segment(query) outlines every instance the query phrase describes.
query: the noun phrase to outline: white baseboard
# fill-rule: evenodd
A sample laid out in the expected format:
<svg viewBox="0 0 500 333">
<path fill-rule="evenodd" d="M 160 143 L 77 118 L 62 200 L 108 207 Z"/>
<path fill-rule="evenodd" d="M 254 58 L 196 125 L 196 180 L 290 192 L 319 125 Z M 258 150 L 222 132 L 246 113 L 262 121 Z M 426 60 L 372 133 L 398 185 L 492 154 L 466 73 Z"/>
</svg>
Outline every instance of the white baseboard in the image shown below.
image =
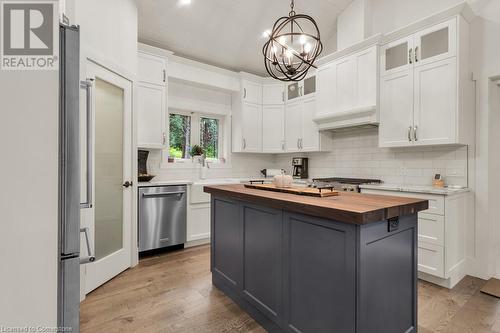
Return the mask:
<svg viewBox="0 0 500 333">
<path fill-rule="evenodd" d="M 204 238 L 206 239 L 201 239 L 190 241 L 184 244 L 184 248 L 188 248 L 201 245 L 209 244 L 210 242 L 210 238 Z"/>
</svg>

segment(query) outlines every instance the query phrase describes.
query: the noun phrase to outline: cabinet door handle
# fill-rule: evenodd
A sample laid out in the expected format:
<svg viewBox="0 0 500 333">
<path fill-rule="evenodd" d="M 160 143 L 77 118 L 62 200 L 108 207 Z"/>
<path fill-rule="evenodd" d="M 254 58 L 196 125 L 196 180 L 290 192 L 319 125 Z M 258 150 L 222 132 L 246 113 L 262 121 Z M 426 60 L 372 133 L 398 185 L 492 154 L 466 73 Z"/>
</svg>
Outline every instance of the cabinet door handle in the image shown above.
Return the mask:
<svg viewBox="0 0 500 333">
<path fill-rule="evenodd" d="M 86 187 L 86 197 L 87 199 L 85 203 L 81 203 L 80 208 L 92 208 L 93 204 L 93 159 L 94 155 L 93 148 L 93 112 L 92 108 L 93 98 L 93 90 L 94 78 L 89 78 L 84 81 L 80 81 L 81 88 L 85 89 L 86 93 L 86 123 L 87 121 L 86 136 L 87 155 L 86 157 L 87 161 L 86 166 L 87 170 L 86 175 L 87 180 Z"/>
<path fill-rule="evenodd" d="M 246 149 L 246 140 L 247 139 L 243 138 L 243 149 Z"/>
<path fill-rule="evenodd" d="M 411 143 L 412 139 L 412 132 L 411 134 L 412 130 L 412 126 L 409 126 L 407 134 L 408 138 L 408 142 L 409 140 Z"/>
<path fill-rule="evenodd" d="M 246 99 L 247 95 L 247 92 L 245 87 L 244 90 L 244 97 L 242 98 Z"/>
<path fill-rule="evenodd" d="M 415 63 L 419 61 L 418 58 L 418 52 L 419 48 L 417 45 L 415 48 L 415 58 L 414 56 L 415 60 Z"/>
<path fill-rule="evenodd" d="M 413 51 L 412 47 L 409 51 L 409 64 L 412 64 L 413 62 L 412 58 L 413 52 L 411 51 Z"/>
<path fill-rule="evenodd" d="M 300 92 L 299 95 L 302 96 L 303 96 L 303 87 L 300 87 L 299 92 Z"/>
<path fill-rule="evenodd" d="M 166 70 L 163 70 L 163 81 L 165 84 L 166 80 Z"/>
<path fill-rule="evenodd" d="M 297 139 L 297 148 L 300 149 L 300 139 Z"/>
<path fill-rule="evenodd" d="M 418 141 L 417 130 L 418 132 L 418 126 L 414 126 L 413 131 L 413 135 L 414 141 Z"/>
<path fill-rule="evenodd" d="M 285 99 L 285 94 L 283 90 L 282 95 L 282 100 L 284 103 Z"/>
<path fill-rule="evenodd" d="M 163 145 L 167 144 L 166 143 L 166 136 L 164 131 L 162 135 L 163 136 L 162 139 Z"/>
<path fill-rule="evenodd" d="M 283 141 L 281 147 L 282 145 L 282 151 L 285 151 L 285 144 Z"/>
</svg>

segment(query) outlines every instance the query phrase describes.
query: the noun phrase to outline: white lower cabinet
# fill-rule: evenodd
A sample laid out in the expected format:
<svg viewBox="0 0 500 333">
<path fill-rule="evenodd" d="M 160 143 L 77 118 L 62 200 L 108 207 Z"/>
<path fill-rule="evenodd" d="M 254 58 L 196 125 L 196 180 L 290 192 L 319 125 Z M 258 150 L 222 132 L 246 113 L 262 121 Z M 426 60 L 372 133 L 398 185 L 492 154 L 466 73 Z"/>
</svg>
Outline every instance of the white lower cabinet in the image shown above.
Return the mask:
<svg viewBox="0 0 500 333">
<path fill-rule="evenodd" d="M 419 274 L 419 278 L 451 288 L 465 275 L 466 245 L 465 231 L 467 222 L 472 221 L 470 205 L 472 199 L 468 192 L 450 195 L 425 194 L 419 193 L 372 189 L 362 189 L 362 193 L 428 199 L 430 208 L 418 214 L 418 271 L 425 274 Z"/>
<path fill-rule="evenodd" d="M 202 191 L 204 186 L 201 184 L 194 184 L 189 186 L 189 198 L 187 210 L 187 223 L 186 228 L 187 242 L 187 246 L 191 245 L 197 245 L 203 243 L 208 243 L 210 239 L 210 195 Z"/>
</svg>

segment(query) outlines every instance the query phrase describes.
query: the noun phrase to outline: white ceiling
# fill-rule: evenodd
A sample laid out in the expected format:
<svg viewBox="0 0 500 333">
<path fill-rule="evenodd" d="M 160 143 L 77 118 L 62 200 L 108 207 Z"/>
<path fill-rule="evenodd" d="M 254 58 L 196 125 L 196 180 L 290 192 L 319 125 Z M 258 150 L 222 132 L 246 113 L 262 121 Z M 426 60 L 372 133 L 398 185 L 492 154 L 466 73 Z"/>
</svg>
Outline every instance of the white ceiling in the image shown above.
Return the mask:
<svg viewBox="0 0 500 333">
<path fill-rule="evenodd" d="M 288 15 L 290 0 L 193 0 L 190 6 L 178 6 L 178 0 L 137 0 L 139 15 L 139 41 L 167 49 L 180 56 L 236 71 L 244 71 L 260 75 L 265 75 L 265 69 L 263 64 L 262 47 L 265 40 L 261 35 L 266 29 L 270 29 L 277 18 Z M 335 41 L 337 15 L 353 0 L 295 0 L 295 9 L 297 13 L 304 13 L 310 15 L 317 21 L 321 34 L 321 38 L 327 49 L 333 50 Z"/>
</svg>

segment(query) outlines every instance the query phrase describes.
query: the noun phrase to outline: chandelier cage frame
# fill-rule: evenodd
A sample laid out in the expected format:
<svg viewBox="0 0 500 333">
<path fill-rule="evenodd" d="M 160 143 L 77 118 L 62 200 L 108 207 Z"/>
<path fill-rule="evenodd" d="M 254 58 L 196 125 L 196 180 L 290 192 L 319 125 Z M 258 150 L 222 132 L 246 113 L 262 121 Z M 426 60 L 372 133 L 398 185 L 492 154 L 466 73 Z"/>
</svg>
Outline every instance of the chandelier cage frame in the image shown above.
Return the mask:
<svg viewBox="0 0 500 333">
<path fill-rule="evenodd" d="M 275 79 L 286 82 L 303 80 L 311 67 L 318 68 L 313 64 L 323 50 L 323 46 L 321 41 L 319 28 L 316 22 L 311 16 L 303 14 L 297 14 L 294 10 L 294 1 L 291 1 L 291 10 L 288 17 L 280 17 L 274 24 L 272 30 L 268 35 L 269 39 L 264 45 L 262 50 L 264 57 L 264 62 L 267 72 Z M 295 38 L 299 39 L 304 37 L 314 41 L 314 46 L 306 53 L 303 48 L 301 53 L 286 43 L 286 38 L 289 38 L 292 45 Z M 311 24 L 315 31 L 313 32 L 305 32 L 300 23 L 306 22 Z M 281 60 L 278 56 L 276 50 L 281 47 Z M 285 43 L 280 42 L 284 37 Z"/>
</svg>

